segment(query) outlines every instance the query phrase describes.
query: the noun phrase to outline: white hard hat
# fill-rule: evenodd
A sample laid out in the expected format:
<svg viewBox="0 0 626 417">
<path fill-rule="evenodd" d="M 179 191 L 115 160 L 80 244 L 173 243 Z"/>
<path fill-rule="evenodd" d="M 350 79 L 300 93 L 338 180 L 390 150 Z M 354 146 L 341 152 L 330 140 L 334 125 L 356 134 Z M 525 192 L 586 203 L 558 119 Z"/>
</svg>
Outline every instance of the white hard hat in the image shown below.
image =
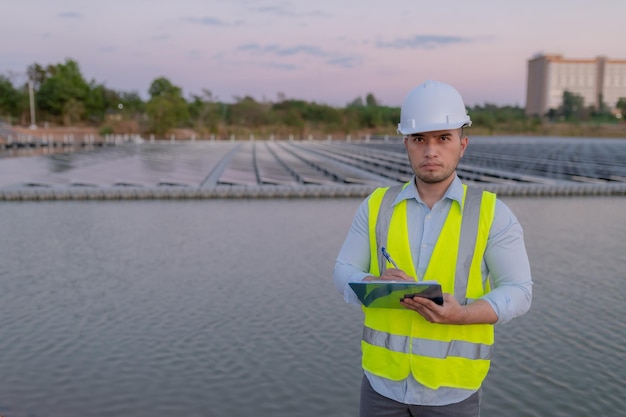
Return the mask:
<svg viewBox="0 0 626 417">
<path fill-rule="evenodd" d="M 462 97 L 456 89 L 446 83 L 428 80 L 409 92 L 402 105 L 400 121 L 398 125 L 398 132 L 403 135 L 433 131 L 455 129 L 465 126 L 471 126 L 471 121 L 464 104 Z"/>
</svg>

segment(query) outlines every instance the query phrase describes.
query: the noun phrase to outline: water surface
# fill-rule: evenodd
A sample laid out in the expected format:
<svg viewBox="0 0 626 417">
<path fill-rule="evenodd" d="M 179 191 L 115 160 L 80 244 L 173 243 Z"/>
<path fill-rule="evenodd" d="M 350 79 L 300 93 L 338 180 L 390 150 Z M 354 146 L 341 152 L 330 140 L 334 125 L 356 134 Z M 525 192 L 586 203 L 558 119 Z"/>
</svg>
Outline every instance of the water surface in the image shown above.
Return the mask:
<svg viewBox="0 0 626 417">
<path fill-rule="evenodd" d="M 360 375 L 361 310 L 346 304 L 335 291 L 331 277 L 333 263 L 360 199 L 299 200 L 258 200 L 29 202 L 0 204 L 0 289 L 0 413 L 4 416 L 60 417 L 149 416 L 166 413 L 182 416 L 357 416 Z M 484 387 L 483 416 L 614 416 L 624 412 L 625 300 L 626 198 L 507 198 L 524 225 L 535 285 L 533 306 L 527 315 L 497 329 L 494 365 Z"/>
</svg>

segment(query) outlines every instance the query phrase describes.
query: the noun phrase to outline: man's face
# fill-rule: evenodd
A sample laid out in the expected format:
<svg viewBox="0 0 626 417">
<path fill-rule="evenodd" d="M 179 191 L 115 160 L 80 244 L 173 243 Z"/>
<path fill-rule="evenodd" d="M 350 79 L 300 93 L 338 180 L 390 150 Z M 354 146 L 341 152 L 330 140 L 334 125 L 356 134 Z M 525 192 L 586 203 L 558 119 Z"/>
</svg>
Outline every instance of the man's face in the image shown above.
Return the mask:
<svg viewBox="0 0 626 417">
<path fill-rule="evenodd" d="M 452 176 L 468 144 L 468 138 L 465 136 L 461 138 L 461 129 L 456 129 L 452 130 L 445 130 L 420 133 L 406 136 L 404 141 L 410 163 L 418 181 L 429 184 L 437 183 L 451 179 Z"/>
</svg>

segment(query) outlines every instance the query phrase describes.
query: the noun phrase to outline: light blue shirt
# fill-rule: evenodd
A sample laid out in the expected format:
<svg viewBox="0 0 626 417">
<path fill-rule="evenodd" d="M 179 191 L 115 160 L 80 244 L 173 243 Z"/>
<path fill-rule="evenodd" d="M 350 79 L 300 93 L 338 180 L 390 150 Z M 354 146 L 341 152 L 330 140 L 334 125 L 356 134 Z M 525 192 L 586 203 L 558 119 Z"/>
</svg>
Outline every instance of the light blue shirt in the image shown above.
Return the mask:
<svg viewBox="0 0 626 417">
<path fill-rule="evenodd" d="M 529 262 L 524 242 L 522 227 L 515 216 L 505 204 L 497 199 L 494 218 L 482 264 L 483 279 L 490 275 L 493 283 L 491 292 L 481 298 L 490 304 L 498 317 L 497 324 L 505 323 L 525 313 L 530 307 L 532 296 L 532 282 Z M 422 201 L 414 185 L 407 186 L 399 194 L 394 204 L 407 199 L 407 214 L 410 249 L 416 265 L 418 280 L 423 278 L 440 232 L 453 201 L 462 202 L 463 190 L 461 180 L 456 177 L 441 200 L 435 203 L 431 209 Z M 348 282 L 358 282 L 369 276 L 370 254 L 370 245 L 368 227 L 368 208 L 366 199 L 359 207 L 347 236 L 337 258 L 333 274 L 334 284 L 346 302 L 360 306 L 359 300 L 349 286 Z M 445 405 L 460 402 L 472 395 L 475 391 L 443 387 L 434 391 L 420 384 L 411 375 L 405 381 L 392 381 L 365 372 L 374 390 L 382 395 L 402 403 L 421 405 Z"/>
</svg>

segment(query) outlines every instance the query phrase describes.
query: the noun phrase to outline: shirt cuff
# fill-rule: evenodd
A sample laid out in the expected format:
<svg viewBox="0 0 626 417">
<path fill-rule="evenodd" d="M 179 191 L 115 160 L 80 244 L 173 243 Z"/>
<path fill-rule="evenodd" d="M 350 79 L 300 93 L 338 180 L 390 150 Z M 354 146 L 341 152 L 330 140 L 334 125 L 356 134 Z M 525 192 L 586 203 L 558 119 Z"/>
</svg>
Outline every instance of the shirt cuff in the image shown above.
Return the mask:
<svg viewBox="0 0 626 417">
<path fill-rule="evenodd" d="M 364 278 L 370 275 L 370 274 L 362 272 L 358 272 L 353 274 L 347 282 L 344 288 L 344 300 L 348 303 L 357 305 L 361 305 L 360 301 L 352 289 L 349 285 L 350 282 L 362 282 Z"/>
</svg>

